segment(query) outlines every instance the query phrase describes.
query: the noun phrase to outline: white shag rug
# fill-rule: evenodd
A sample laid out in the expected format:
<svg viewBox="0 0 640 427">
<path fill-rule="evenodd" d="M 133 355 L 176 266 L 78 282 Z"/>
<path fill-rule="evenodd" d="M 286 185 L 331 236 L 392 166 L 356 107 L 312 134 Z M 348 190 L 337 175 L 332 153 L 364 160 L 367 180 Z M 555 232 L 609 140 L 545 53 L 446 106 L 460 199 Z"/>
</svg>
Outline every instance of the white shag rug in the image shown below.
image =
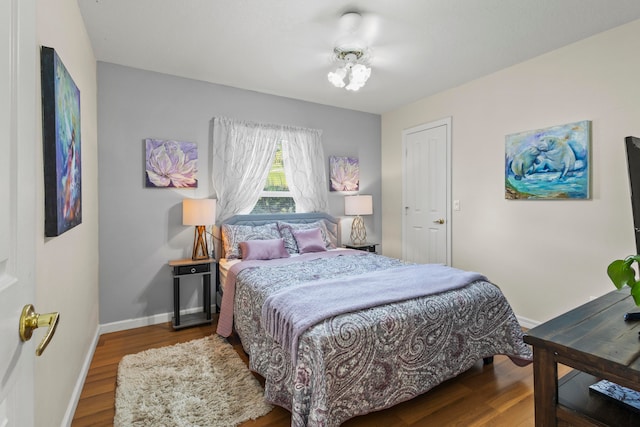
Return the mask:
<svg viewBox="0 0 640 427">
<path fill-rule="evenodd" d="M 273 408 L 264 401 L 262 387 L 243 362 L 230 344 L 216 334 L 208 337 L 166 347 L 148 350 L 124 357 L 118 366 L 114 427 L 140 426 L 231 427 L 266 414 Z"/>
</svg>

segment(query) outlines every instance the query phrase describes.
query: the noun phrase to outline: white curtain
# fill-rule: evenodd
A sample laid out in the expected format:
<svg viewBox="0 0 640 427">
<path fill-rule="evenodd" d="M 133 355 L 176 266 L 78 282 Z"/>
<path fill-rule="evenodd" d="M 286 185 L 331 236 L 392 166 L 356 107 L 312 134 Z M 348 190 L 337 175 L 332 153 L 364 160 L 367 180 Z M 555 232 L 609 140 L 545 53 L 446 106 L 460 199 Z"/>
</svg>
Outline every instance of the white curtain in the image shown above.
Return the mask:
<svg viewBox="0 0 640 427">
<path fill-rule="evenodd" d="M 317 130 L 247 122 L 221 118 L 213 118 L 213 144 L 212 177 L 217 196 L 217 219 L 224 220 L 236 214 L 248 214 L 254 207 L 265 184 L 274 157 L 278 142 L 282 143 L 283 157 L 288 185 L 295 201 L 297 212 L 326 211 L 328 207 L 327 183 L 321 139 L 321 131 Z"/>
<path fill-rule="evenodd" d="M 328 208 L 328 184 L 320 131 L 307 129 L 293 129 L 287 132 L 282 144 L 283 160 L 287 182 L 296 204 L 296 212 L 326 212 Z"/>
<path fill-rule="evenodd" d="M 260 193 L 264 187 L 276 150 L 278 134 L 277 129 L 266 127 L 258 124 L 235 121 L 224 118 L 214 118 L 213 131 L 213 146 L 212 177 L 217 196 L 216 215 L 221 221 L 233 215 L 249 213 L 257 201 Z"/>
</svg>

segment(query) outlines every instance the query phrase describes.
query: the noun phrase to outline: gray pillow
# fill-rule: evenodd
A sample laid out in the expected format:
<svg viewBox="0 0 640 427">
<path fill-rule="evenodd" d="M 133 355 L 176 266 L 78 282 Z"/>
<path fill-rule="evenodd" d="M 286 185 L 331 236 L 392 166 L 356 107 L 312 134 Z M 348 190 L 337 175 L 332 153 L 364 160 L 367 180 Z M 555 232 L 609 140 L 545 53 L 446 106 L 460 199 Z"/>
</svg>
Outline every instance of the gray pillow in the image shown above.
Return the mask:
<svg viewBox="0 0 640 427">
<path fill-rule="evenodd" d="M 336 247 L 330 240 L 329 233 L 325 223 L 323 220 L 310 223 L 291 223 L 278 221 L 277 224 L 280 234 L 284 240 L 286 250 L 291 254 L 300 252 L 295 238 L 293 234 L 293 230 L 307 230 L 315 228 L 320 229 L 321 235 L 327 249 L 332 249 Z"/>
<path fill-rule="evenodd" d="M 239 242 L 254 240 L 262 240 L 279 239 L 281 236 L 276 223 L 271 223 L 257 226 L 239 225 L 233 225 L 223 224 L 221 228 L 223 246 L 226 259 L 235 259 L 242 258 Z"/>
</svg>

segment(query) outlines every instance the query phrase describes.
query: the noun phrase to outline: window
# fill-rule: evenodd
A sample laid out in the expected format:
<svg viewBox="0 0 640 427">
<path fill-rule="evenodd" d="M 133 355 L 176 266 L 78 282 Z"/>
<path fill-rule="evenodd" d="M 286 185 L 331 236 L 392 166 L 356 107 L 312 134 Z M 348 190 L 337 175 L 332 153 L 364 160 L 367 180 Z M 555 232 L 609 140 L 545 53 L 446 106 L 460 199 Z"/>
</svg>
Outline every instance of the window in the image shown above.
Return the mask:
<svg viewBox="0 0 640 427">
<path fill-rule="evenodd" d="M 295 213 L 295 202 L 288 186 L 285 173 L 284 166 L 281 143 L 278 143 L 275 156 L 268 175 L 267 180 L 258 200 L 251 213 L 252 214 Z"/>
<path fill-rule="evenodd" d="M 326 212 L 328 208 L 328 185 L 320 130 L 246 122 L 216 117 L 213 127 L 212 178 L 218 200 L 216 208 L 217 218 L 222 220 L 241 213 L 276 212 Z M 278 188 L 274 188 L 264 179 L 273 177 L 274 182 Z M 293 181 L 286 182 L 283 171 L 286 170 L 286 177 Z M 279 152 L 274 162 L 274 150 Z M 281 148 L 273 145 L 281 141 Z M 256 208 L 257 199 L 262 199 Z"/>
</svg>

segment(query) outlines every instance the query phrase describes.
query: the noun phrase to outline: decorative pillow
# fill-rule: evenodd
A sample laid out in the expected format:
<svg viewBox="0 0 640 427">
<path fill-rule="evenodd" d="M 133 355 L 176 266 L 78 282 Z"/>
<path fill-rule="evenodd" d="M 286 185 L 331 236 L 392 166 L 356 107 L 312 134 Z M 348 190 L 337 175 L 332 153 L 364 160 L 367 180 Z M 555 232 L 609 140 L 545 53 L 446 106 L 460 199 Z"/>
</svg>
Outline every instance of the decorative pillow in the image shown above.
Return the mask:
<svg viewBox="0 0 640 427">
<path fill-rule="evenodd" d="M 284 258 L 290 257 L 290 255 L 285 248 L 283 238 L 278 239 L 260 240 L 253 240 L 241 242 L 239 244 L 242 257 L 243 260 L 266 260 Z"/>
<path fill-rule="evenodd" d="M 300 254 L 325 251 L 327 250 L 326 245 L 322 237 L 321 231 L 318 227 L 313 229 L 293 230 L 292 232 L 297 244 L 298 248 Z"/>
<path fill-rule="evenodd" d="M 298 246 L 294 237 L 293 232 L 295 230 L 306 230 L 316 228 L 320 230 L 322 238 L 325 243 L 325 248 L 335 248 L 335 245 L 331 243 L 328 230 L 324 221 L 320 220 L 312 223 L 290 223 L 279 221 L 277 222 L 278 228 L 283 239 L 284 239 L 285 247 L 289 253 L 298 253 Z"/>
<path fill-rule="evenodd" d="M 257 226 L 241 225 L 233 225 L 223 224 L 221 228 L 222 239 L 226 259 L 234 259 L 241 258 L 239 243 L 254 240 L 261 240 L 278 239 L 281 237 L 276 223 L 271 223 Z"/>
</svg>

